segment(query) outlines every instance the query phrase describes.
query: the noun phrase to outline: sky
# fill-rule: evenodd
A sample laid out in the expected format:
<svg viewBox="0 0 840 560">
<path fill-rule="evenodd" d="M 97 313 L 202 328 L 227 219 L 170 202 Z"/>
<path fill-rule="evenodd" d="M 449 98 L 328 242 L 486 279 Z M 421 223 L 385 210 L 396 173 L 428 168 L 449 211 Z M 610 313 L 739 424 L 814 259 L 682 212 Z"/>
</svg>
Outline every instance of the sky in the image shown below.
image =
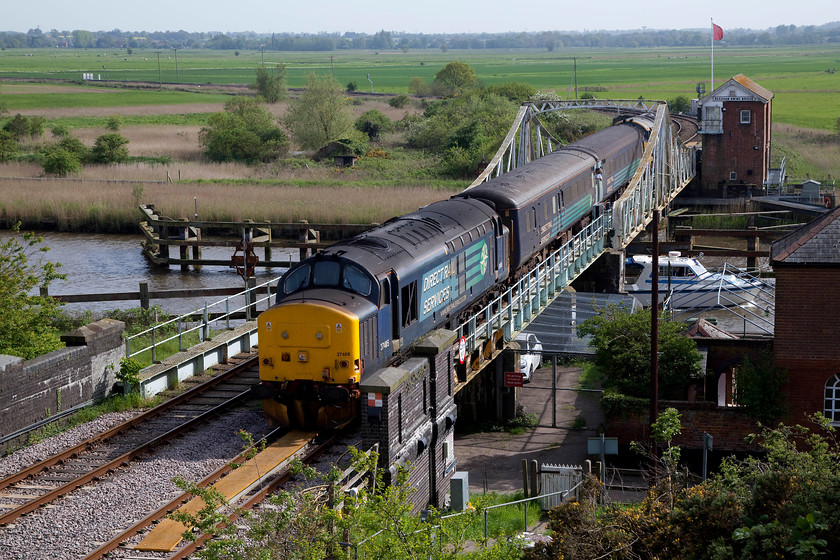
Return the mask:
<svg viewBox="0 0 840 560">
<path fill-rule="evenodd" d="M 596 3 L 540 0 L 414 0 L 204 0 L 197 2 L 170 0 L 145 0 L 129 2 L 110 0 L 46 0 L 24 1 L 2 0 L 6 6 L 0 12 L 0 31 L 26 32 L 30 29 L 70 31 L 77 29 L 92 31 L 119 29 L 125 31 L 150 31 L 183 30 L 191 32 L 220 32 L 252 31 L 263 33 L 375 32 L 448 33 L 513 32 L 655 29 L 684 29 L 709 27 L 711 18 L 723 28 L 765 29 L 779 25 L 818 25 L 840 19 L 835 0 L 798 0 L 794 2 L 769 2 L 765 0 L 708 0 L 698 3 L 649 0 L 634 5 L 626 0 L 600 0 Z M 587 5 L 598 8 L 594 11 L 584 10 Z"/>
</svg>

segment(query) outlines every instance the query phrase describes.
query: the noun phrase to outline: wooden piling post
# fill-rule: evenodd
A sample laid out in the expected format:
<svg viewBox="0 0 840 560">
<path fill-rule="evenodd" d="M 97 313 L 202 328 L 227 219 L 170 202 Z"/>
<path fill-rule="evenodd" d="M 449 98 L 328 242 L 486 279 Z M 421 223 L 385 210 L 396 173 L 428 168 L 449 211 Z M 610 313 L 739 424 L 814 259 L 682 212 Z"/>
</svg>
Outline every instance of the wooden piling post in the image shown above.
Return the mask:
<svg viewBox="0 0 840 560">
<path fill-rule="evenodd" d="M 139 285 L 140 302 L 141 308 L 145 309 L 149 309 L 149 297 L 148 282 L 140 282 Z"/>
<path fill-rule="evenodd" d="M 264 262 L 272 262 L 272 249 L 271 245 L 272 239 L 272 231 L 271 222 L 269 221 L 264 231 L 267 237 L 267 243 L 264 249 Z"/>
<path fill-rule="evenodd" d="M 747 238 L 747 251 L 755 251 L 759 249 L 760 243 L 760 238 L 756 234 L 756 236 Z M 755 269 L 757 266 L 757 260 L 755 256 L 747 257 L 747 269 Z M 757 231 L 757 226 L 751 226 L 747 229 Z"/>
</svg>

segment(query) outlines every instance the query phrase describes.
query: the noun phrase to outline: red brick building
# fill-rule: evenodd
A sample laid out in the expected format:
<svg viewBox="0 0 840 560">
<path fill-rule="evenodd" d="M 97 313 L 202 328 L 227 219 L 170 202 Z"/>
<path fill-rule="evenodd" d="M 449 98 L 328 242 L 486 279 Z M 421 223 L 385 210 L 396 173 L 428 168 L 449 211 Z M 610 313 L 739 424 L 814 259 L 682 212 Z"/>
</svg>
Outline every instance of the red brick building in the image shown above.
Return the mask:
<svg viewBox="0 0 840 560">
<path fill-rule="evenodd" d="M 840 327 L 840 207 L 832 211 L 773 243 L 771 253 L 771 262 L 776 275 L 776 316 L 774 351 L 776 364 L 788 370 L 790 380 L 786 388 L 792 421 L 800 422 L 805 415 L 820 411 L 840 425 L 840 349 L 837 344 Z"/>
<path fill-rule="evenodd" d="M 769 171 L 771 137 L 772 93 L 740 73 L 700 100 L 698 104 L 701 118 L 701 133 L 703 137 L 701 175 L 702 189 L 718 195 L 734 188 L 748 191 L 755 187 L 763 187 Z"/>
</svg>

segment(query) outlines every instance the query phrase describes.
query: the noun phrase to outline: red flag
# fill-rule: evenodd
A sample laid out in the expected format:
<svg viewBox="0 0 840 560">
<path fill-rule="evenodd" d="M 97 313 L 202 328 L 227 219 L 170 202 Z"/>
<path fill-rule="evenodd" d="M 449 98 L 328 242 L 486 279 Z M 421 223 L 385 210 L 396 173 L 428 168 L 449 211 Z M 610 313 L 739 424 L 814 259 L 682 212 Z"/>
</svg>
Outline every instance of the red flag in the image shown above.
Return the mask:
<svg viewBox="0 0 840 560">
<path fill-rule="evenodd" d="M 713 36 L 713 40 L 718 41 L 722 40 L 723 36 L 723 31 L 721 27 L 713 23 L 712 22 Z"/>
</svg>

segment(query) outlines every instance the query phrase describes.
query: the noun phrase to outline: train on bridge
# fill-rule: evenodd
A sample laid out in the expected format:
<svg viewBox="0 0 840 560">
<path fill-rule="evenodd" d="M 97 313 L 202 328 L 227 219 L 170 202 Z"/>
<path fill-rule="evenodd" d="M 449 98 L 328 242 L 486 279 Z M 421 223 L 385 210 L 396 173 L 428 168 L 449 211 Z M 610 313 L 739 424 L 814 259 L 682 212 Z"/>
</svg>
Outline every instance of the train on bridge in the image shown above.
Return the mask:
<svg viewBox="0 0 840 560">
<path fill-rule="evenodd" d="M 258 317 L 260 377 L 259 393 L 267 415 L 283 425 L 311 428 L 336 427 L 353 420 L 358 415 L 359 385 L 364 376 L 401 359 L 415 340 L 436 328 L 456 328 L 471 312 L 567 240 L 595 217 L 608 210 L 638 168 L 654 119 L 652 114 L 618 117 L 613 125 L 501 176 L 386 223 L 367 232 L 335 244 L 289 269 L 279 282 L 276 304 Z"/>
</svg>

